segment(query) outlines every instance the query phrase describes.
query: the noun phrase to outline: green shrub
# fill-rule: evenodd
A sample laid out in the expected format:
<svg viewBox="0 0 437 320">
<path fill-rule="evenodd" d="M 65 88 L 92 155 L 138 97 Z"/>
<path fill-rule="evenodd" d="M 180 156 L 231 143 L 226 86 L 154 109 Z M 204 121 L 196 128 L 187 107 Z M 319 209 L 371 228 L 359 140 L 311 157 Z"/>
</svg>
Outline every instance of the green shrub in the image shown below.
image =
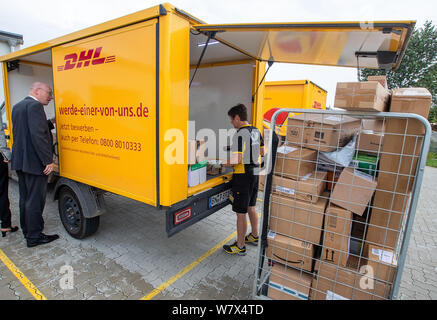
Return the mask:
<svg viewBox="0 0 437 320">
<path fill-rule="evenodd" d="M 437 168 L 437 154 L 432 152 L 429 152 L 428 155 L 426 165 L 428 166 Z"/>
</svg>

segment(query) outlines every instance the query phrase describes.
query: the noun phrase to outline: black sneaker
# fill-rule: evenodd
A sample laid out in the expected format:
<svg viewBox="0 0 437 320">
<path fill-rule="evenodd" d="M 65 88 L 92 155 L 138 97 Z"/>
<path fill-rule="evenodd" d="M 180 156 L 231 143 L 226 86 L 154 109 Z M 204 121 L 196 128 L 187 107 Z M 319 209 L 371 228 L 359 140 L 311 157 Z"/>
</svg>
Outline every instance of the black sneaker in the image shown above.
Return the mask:
<svg viewBox="0 0 437 320">
<path fill-rule="evenodd" d="M 243 256 L 246 255 L 246 247 L 240 248 L 238 247 L 237 242 L 236 240 L 233 244 L 229 245 L 224 245 L 223 248 L 224 250 L 227 254 L 236 255 L 234 254 Z"/>
<path fill-rule="evenodd" d="M 248 243 L 256 246 L 258 243 L 258 239 L 259 239 L 258 237 L 254 237 L 251 232 L 250 234 L 245 237 L 245 243 Z"/>
</svg>

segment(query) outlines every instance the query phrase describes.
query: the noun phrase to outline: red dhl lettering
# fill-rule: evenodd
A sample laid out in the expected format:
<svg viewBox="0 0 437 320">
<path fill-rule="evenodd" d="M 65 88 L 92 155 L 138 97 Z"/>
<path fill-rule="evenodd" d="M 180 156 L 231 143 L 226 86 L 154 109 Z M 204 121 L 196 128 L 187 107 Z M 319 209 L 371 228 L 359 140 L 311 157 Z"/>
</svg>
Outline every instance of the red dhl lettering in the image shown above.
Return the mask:
<svg viewBox="0 0 437 320">
<path fill-rule="evenodd" d="M 316 101 L 314 101 L 313 108 L 314 109 L 321 109 L 321 103 L 320 103 Z"/>
<path fill-rule="evenodd" d="M 58 71 L 70 70 L 76 68 L 76 69 L 84 67 L 87 67 L 91 65 L 99 65 L 99 64 L 115 62 L 116 55 L 104 57 L 100 57 L 102 49 L 102 47 L 98 47 L 98 48 L 80 51 L 79 57 L 77 53 L 66 54 L 64 57 L 65 64 L 57 67 Z"/>
</svg>

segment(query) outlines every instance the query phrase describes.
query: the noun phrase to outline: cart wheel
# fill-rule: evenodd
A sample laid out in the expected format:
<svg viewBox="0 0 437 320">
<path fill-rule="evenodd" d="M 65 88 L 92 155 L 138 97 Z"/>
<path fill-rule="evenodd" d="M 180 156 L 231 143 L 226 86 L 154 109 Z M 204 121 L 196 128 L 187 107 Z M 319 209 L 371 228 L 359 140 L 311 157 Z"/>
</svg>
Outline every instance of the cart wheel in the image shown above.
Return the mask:
<svg viewBox="0 0 437 320">
<path fill-rule="evenodd" d="M 59 209 L 59 214 L 64 227 L 69 234 L 73 237 L 77 239 L 82 239 L 95 233 L 99 226 L 99 220 L 100 216 L 95 217 L 91 218 L 86 218 L 83 214 L 81 206 L 73 190 L 66 186 L 63 186 L 59 192 L 59 199 L 58 203 Z"/>
</svg>

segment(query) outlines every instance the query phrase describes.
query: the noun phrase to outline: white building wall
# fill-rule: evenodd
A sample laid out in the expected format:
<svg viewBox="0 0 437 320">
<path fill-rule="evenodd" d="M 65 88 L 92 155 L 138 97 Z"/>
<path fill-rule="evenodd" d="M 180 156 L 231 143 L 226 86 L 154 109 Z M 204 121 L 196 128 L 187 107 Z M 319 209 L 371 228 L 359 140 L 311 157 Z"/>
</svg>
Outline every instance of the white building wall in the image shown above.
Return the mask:
<svg viewBox="0 0 437 320">
<path fill-rule="evenodd" d="M 0 56 L 10 53 L 10 47 L 8 43 L 6 42 L 0 41 Z M 1 69 L 0 72 L 1 76 L 0 89 L 0 105 L 4 100 L 4 96 L 3 79 L 3 75 Z"/>
</svg>

